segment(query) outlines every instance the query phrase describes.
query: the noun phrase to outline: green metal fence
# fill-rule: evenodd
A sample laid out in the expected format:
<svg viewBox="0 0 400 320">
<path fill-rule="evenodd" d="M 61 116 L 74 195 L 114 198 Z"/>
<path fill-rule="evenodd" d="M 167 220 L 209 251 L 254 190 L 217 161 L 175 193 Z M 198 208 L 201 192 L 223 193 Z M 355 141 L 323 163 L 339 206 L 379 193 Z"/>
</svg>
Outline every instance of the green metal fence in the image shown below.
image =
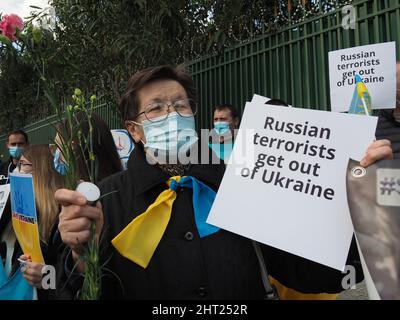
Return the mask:
<svg viewBox="0 0 400 320">
<path fill-rule="evenodd" d="M 400 0 L 365 0 L 352 3 L 356 9 L 356 28 L 347 30 L 342 28 L 342 12 L 338 10 L 288 27 L 274 34 L 267 35 L 239 45 L 217 56 L 211 56 L 192 62 L 189 66 L 189 70 L 194 79 L 198 89 L 202 108 L 202 112 L 199 116 L 198 123 L 202 127 L 207 127 L 211 125 L 212 113 L 212 107 L 221 103 L 230 103 L 242 110 L 246 101 L 249 101 L 254 93 L 282 99 L 295 106 L 299 107 L 328 110 L 330 106 L 328 68 L 328 52 L 334 50 L 356 46 L 391 41 L 396 41 L 397 57 L 400 61 Z"/>
<path fill-rule="evenodd" d="M 246 101 L 250 100 L 254 93 L 282 99 L 297 107 L 329 110 L 328 51 L 362 45 L 391 41 L 396 41 L 397 59 L 400 60 L 400 0 L 360 0 L 353 3 L 356 9 L 356 29 L 342 29 L 342 14 L 340 9 L 285 28 L 276 33 L 262 36 L 224 51 L 222 54 L 207 57 L 188 63 L 188 70 L 198 87 L 201 110 L 197 118 L 198 128 L 209 128 L 211 124 L 213 106 L 222 103 L 231 103 L 242 111 Z M 55 118 L 49 118 L 25 127 L 33 143 L 47 143 L 54 135 L 54 130 L 48 125 Z M 103 105 L 96 110 L 109 124 L 111 128 L 118 128 L 120 123 L 115 106 Z M 4 145 L 5 136 L 0 138 L 0 155 L 5 153 Z"/>
<path fill-rule="evenodd" d="M 24 128 L 29 137 L 30 144 L 42 144 L 53 143 L 56 132 L 55 127 L 59 120 L 57 115 L 54 115 L 47 118 L 26 126 Z M 94 109 L 96 113 L 105 119 L 111 129 L 121 128 L 121 120 L 118 112 L 116 112 L 116 105 L 111 105 L 99 99 Z M 4 159 L 8 158 L 7 150 L 5 146 L 6 141 L 6 137 L 3 135 L 0 139 L 0 156 Z"/>
</svg>

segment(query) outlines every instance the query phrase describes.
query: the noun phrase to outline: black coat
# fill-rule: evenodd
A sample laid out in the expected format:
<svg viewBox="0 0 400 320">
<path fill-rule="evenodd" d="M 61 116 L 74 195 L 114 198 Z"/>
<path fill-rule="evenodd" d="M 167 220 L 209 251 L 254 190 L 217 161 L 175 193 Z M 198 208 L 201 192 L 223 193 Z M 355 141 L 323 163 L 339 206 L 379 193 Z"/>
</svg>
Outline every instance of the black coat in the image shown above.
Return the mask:
<svg viewBox="0 0 400 320">
<path fill-rule="evenodd" d="M 132 299 L 262 299 L 265 293 L 262 283 L 258 261 L 250 240 L 224 230 L 203 238 L 199 238 L 194 219 L 191 189 L 181 188 L 177 190 L 178 194 L 173 206 L 172 216 L 165 233 L 146 270 L 119 254 L 111 245 L 111 240 L 125 228 L 135 217 L 144 212 L 167 187 L 166 182 L 169 176 L 156 167 L 148 164 L 142 151 L 137 146 L 129 159 L 127 171 L 116 174 L 103 181 L 100 187 L 103 194 L 117 190 L 119 192 L 103 198 L 102 203 L 105 221 L 102 239 L 102 252 L 103 260 L 110 259 L 107 265 L 117 276 L 107 274 L 102 285 L 102 298 L 109 299 L 127 298 Z M 340 272 L 267 246 L 262 246 L 268 265 L 276 273 L 283 267 L 289 277 L 282 279 L 279 275 L 275 276 L 284 283 L 293 285 L 295 289 L 305 292 L 339 292 L 342 276 Z M 186 175 L 191 175 L 217 190 L 224 172 L 224 165 L 192 165 Z M 73 298 L 81 285 L 81 281 L 70 277 L 69 282 L 65 283 L 67 275 L 64 275 L 57 286 L 65 289 L 60 298 Z M 69 252 L 66 250 L 66 269 L 72 269 Z"/>
<path fill-rule="evenodd" d="M 393 115 L 393 110 L 381 110 L 379 114 L 378 122 L 376 132 L 376 139 L 387 139 L 391 141 L 393 150 L 394 158 L 400 158 L 400 123 L 396 121 Z"/>
<path fill-rule="evenodd" d="M 7 201 L 2 215 L 0 218 L 0 238 L 1 236 L 3 231 L 11 220 L 11 203 L 10 199 L 10 195 Z M 0 164 L 0 176 L 3 176 L 4 178 L 8 177 L 8 171 L 9 169 L 11 173 L 15 168 L 16 167 L 12 162 L 12 158 L 9 159 L 9 160 Z M 0 185 L 2 185 L 6 184 L 7 180 L 8 179 L 1 179 L 0 181 Z"/>
<path fill-rule="evenodd" d="M 16 167 L 17 166 L 12 163 L 12 158 L 9 159 L 9 160 L 0 164 L 0 176 L 8 177 L 9 170 L 11 173 Z M 6 182 L 6 180 L 0 180 L 0 185 L 5 184 Z"/>
<path fill-rule="evenodd" d="M 47 244 L 41 242 L 42 253 L 45 261 L 45 264 L 48 265 L 54 266 L 56 270 L 60 270 L 62 267 L 58 264 L 62 262 L 62 256 L 65 249 L 65 245 L 62 241 L 60 234 L 58 230 L 58 217 L 54 224 L 50 234 L 49 239 Z M 55 300 L 59 299 L 58 294 L 57 288 L 55 289 L 40 289 L 37 291 L 38 295 L 38 300 Z M 61 275 L 56 274 L 56 279 Z"/>
</svg>

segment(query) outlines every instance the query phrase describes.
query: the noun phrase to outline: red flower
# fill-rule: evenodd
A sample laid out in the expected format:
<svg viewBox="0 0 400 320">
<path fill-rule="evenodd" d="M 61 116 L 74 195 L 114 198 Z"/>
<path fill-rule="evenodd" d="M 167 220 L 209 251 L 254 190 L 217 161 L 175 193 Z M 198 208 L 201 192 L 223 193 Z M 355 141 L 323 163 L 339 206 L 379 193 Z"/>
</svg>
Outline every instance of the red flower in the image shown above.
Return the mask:
<svg viewBox="0 0 400 320">
<path fill-rule="evenodd" d="M 24 25 L 23 21 L 18 15 L 12 14 L 10 15 L 5 15 L 1 21 L 0 22 L 0 31 L 1 33 L 12 41 L 15 41 L 16 39 L 15 35 L 17 30 L 21 31 L 24 29 Z"/>
</svg>

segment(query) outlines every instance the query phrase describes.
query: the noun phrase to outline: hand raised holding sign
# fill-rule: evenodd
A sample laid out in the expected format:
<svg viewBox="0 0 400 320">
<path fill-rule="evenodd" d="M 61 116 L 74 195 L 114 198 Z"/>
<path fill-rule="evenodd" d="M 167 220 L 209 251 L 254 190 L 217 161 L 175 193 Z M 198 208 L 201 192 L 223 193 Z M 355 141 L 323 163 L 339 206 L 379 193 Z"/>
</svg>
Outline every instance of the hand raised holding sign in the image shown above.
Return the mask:
<svg viewBox="0 0 400 320">
<path fill-rule="evenodd" d="M 391 147 L 391 143 L 390 141 L 386 139 L 381 139 L 383 140 L 378 140 L 370 144 L 363 159 L 360 162 L 361 166 L 366 167 L 380 160 L 389 160 L 393 159 L 393 152 Z"/>
</svg>

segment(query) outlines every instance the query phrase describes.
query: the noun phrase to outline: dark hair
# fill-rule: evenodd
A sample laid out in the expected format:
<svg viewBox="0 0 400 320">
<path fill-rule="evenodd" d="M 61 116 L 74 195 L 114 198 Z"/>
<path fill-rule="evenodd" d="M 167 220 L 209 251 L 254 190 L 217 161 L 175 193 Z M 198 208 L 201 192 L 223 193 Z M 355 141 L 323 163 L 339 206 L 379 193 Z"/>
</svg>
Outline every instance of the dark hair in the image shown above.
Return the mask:
<svg viewBox="0 0 400 320">
<path fill-rule="evenodd" d="M 164 79 L 174 80 L 181 84 L 185 90 L 189 99 L 195 103 L 196 103 L 196 90 L 192 79 L 186 72 L 179 68 L 168 65 L 161 65 L 163 66 L 152 67 L 138 71 L 129 78 L 127 85 L 126 90 L 119 103 L 119 110 L 123 121 L 128 120 L 132 120 L 137 116 L 139 108 L 140 102 L 138 98 L 138 93 L 141 88 L 152 81 Z"/>
<path fill-rule="evenodd" d="M 227 109 L 230 111 L 233 120 L 234 119 L 240 119 L 240 115 L 236 108 L 234 108 L 234 106 L 230 104 L 221 104 L 214 107 L 214 113 L 217 109 L 219 111 Z"/>
<path fill-rule="evenodd" d="M 15 130 L 11 131 L 7 134 L 7 141 L 6 139 L 7 143 L 9 141 L 9 137 L 12 135 L 23 135 L 25 139 L 26 144 L 28 144 L 29 143 L 28 138 L 28 136 L 25 131 L 24 131 L 20 129 L 19 130 Z"/>
<path fill-rule="evenodd" d="M 122 170 L 122 166 L 118 152 L 110 130 L 106 122 L 97 114 L 93 112 L 91 120 L 93 128 L 93 151 L 97 161 L 98 166 L 97 173 L 97 178 L 98 182 L 111 175 Z M 78 173 L 80 178 L 87 181 L 89 178 L 89 174 L 86 167 L 84 159 L 89 159 L 89 155 L 86 151 L 83 159 L 81 150 L 74 150 L 77 154 L 78 166 Z M 87 118 L 83 113 L 79 112 L 76 116 L 81 125 L 82 134 L 87 137 L 89 133 L 89 124 Z M 67 128 L 66 120 L 64 120 L 62 129 L 61 133 L 66 131 L 63 128 Z M 58 130 L 60 130 L 59 126 Z"/>
<path fill-rule="evenodd" d="M 270 105 L 283 106 L 287 107 L 289 106 L 285 101 L 278 99 L 271 99 L 268 101 L 264 103 Z"/>
</svg>

